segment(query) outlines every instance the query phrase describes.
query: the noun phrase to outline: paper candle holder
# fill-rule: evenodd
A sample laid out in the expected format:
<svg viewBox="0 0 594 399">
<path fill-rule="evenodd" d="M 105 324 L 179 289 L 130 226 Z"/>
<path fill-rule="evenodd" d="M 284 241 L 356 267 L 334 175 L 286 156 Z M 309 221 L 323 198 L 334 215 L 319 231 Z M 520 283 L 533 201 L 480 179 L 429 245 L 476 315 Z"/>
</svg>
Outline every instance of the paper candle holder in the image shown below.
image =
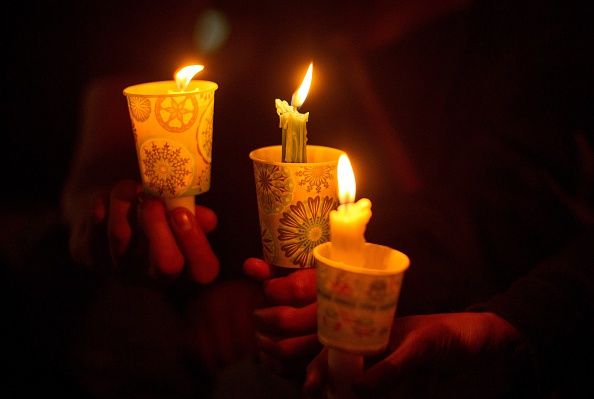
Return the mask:
<svg viewBox="0 0 594 399">
<path fill-rule="evenodd" d="M 363 250 L 364 267 L 355 267 L 330 259 L 330 247 L 333 243 L 329 242 L 317 246 L 313 251 L 317 269 L 317 298 L 318 338 L 323 345 L 353 354 L 370 355 L 383 351 L 387 346 L 404 275 L 410 263 L 409 258 L 401 252 L 382 245 L 366 243 Z"/>
<path fill-rule="evenodd" d="M 172 202 L 176 199 L 194 196 L 208 191 L 210 187 L 213 133 L 214 94 L 219 85 L 211 81 L 195 80 L 190 82 L 186 90 L 178 91 L 175 81 L 149 82 L 128 87 L 123 91 L 127 99 L 142 180 L 145 191 Z"/>
<path fill-rule="evenodd" d="M 314 266 L 313 249 L 318 245 L 328 241 L 330 236 L 329 215 L 331 210 L 336 208 L 338 203 L 336 170 L 339 156 L 344 152 L 330 147 L 307 145 L 307 163 L 289 163 L 281 162 L 282 145 L 258 148 L 248 154 L 253 163 L 263 254 L 266 261 L 276 266 L 287 268 L 305 268 Z"/>
</svg>

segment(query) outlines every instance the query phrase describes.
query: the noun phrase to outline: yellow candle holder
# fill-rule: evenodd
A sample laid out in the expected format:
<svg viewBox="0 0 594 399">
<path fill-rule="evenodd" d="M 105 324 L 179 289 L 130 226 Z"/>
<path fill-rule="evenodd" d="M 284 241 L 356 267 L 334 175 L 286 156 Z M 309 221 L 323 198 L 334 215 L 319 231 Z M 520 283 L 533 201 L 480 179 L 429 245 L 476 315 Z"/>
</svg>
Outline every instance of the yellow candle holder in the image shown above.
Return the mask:
<svg viewBox="0 0 594 399">
<path fill-rule="evenodd" d="M 144 83 L 124 88 L 124 94 L 127 99 L 142 180 L 145 191 L 159 197 L 163 198 L 170 209 L 179 206 L 185 206 L 193 212 L 194 196 L 210 190 L 213 131 L 214 94 L 219 85 L 211 81 L 194 80 L 182 91 L 178 90 L 175 81 L 167 81 Z"/>
<path fill-rule="evenodd" d="M 336 169 L 339 157 L 344 151 L 328 147 L 307 145 L 307 163 L 289 163 L 281 162 L 282 145 L 258 148 L 248 155 L 253 162 L 263 254 L 266 261 L 273 265 L 286 268 L 306 268 L 314 266 L 313 249 L 318 245 L 328 241 L 330 237 L 329 214 L 338 205 Z"/>
<path fill-rule="evenodd" d="M 356 267 L 332 260 L 330 256 L 331 241 L 316 247 L 313 251 L 317 269 L 317 298 L 318 338 L 323 345 L 353 354 L 370 355 L 382 352 L 387 346 L 404 275 L 410 264 L 409 258 L 403 253 L 388 247 L 376 244 L 366 243 L 363 250 L 364 267 Z"/>
</svg>

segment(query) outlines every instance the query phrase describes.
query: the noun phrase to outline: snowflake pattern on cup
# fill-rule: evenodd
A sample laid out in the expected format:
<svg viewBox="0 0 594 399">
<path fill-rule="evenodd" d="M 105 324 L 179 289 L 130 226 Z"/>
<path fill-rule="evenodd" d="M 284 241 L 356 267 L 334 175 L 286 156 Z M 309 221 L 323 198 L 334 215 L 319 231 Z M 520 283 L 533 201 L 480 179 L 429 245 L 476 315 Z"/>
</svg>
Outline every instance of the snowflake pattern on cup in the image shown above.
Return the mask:
<svg viewBox="0 0 594 399">
<path fill-rule="evenodd" d="M 142 145 L 141 152 L 141 157 L 143 177 L 146 185 L 150 191 L 159 196 L 165 198 L 170 198 L 175 197 L 187 190 L 193 178 L 193 162 L 190 153 L 184 148 L 168 141 L 162 140 L 149 140 Z"/>
<path fill-rule="evenodd" d="M 288 212 L 284 212 L 279 221 L 281 226 L 278 229 L 278 239 L 282 243 L 281 248 L 284 252 L 286 257 L 291 259 L 292 263 L 302 268 L 314 266 L 314 258 L 312 252 L 316 246 L 329 240 L 330 227 L 329 226 L 329 213 L 336 206 L 334 198 L 326 196 L 323 199 L 319 196 L 307 198 L 306 202 L 298 201 L 289 207 Z"/>
<path fill-rule="evenodd" d="M 257 200 L 260 208 L 265 214 L 279 213 L 286 206 L 290 203 L 292 197 L 293 185 L 293 181 L 284 168 L 278 165 L 270 164 L 256 163 L 254 166 Z"/>
</svg>

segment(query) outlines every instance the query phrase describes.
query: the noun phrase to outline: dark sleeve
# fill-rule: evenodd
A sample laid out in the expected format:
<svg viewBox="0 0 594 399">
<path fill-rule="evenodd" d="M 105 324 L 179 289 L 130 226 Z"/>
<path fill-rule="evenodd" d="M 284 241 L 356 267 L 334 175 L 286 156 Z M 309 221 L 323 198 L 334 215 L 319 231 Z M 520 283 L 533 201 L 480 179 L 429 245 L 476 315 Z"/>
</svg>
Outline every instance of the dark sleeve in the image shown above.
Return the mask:
<svg viewBox="0 0 594 399">
<path fill-rule="evenodd" d="M 504 292 L 483 303 L 471 306 L 470 311 L 490 311 L 509 321 L 521 332 L 532 350 L 536 376 L 541 384 L 549 385 L 549 389 L 575 390 L 594 375 L 594 304 L 594 232 L 591 228 L 556 255 L 544 261 L 525 276 L 516 281 Z"/>
</svg>

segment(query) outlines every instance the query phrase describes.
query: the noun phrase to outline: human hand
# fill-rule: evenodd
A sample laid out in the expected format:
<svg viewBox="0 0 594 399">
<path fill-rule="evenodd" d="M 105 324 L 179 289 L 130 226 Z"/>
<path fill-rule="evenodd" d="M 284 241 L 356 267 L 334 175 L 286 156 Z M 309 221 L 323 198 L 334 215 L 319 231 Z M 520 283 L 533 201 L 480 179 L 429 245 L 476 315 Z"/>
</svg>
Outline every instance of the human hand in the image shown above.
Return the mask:
<svg viewBox="0 0 594 399">
<path fill-rule="evenodd" d="M 445 398 L 506 397 L 514 384 L 514 371 L 527 364 L 519 360 L 526 361 L 520 333 L 509 323 L 493 313 L 453 313 L 403 317 L 395 319 L 387 352 L 378 359 L 367 359 L 371 363 L 355 383 L 356 391 L 363 397 L 384 397 Z M 327 350 L 325 349 L 308 365 L 304 390 L 311 394 L 319 393 L 326 383 L 328 371 L 327 366 Z"/>
<path fill-rule="evenodd" d="M 113 264 L 120 269 L 148 261 L 150 274 L 171 277 L 179 276 L 185 264 L 194 280 L 203 284 L 211 283 L 219 273 L 219 263 L 210 246 L 206 234 L 215 229 L 217 222 L 216 214 L 208 208 L 196 205 L 194 216 L 184 207 L 167 211 L 162 201 L 154 197 L 141 195 L 141 185 L 132 180 L 123 180 L 116 183 L 111 190 L 102 190 L 93 194 L 90 210 L 85 217 L 80 217 L 78 223 L 73 223 L 70 244 L 71 254 L 75 260 L 88 265 L 105 263 L 108 254 Z"/>
<path fill-rule="evenodd" d="M 276 275 L 274 267 L 261 259 L 249 258 L 244 263 L 244 273 L 262 284 L 266 306 L 256 310 L 254 314 L 256 325 L 256 336 L 263 363 L 276 372 L 284 375 L 303 370 L 305 366 L 321 348 L 317 335 L 316 273 L 314 269 L 300 269 L 283 276 Z"/>
<path fill-rule="evenodd" d="M 199 367 L 212 376 L 231 364 L 257 356 L 258 352 L 255 336 L 255 329 L 252 313 L 263 301 L 262 293 L 256 282 L 243 280 L 219 281 L 202 289 L 197 296 L 189 300 L 186 312 L 187 328 L 185 332 L 184 342 L 193 362 L 198 362 Z"/>
</svg>

